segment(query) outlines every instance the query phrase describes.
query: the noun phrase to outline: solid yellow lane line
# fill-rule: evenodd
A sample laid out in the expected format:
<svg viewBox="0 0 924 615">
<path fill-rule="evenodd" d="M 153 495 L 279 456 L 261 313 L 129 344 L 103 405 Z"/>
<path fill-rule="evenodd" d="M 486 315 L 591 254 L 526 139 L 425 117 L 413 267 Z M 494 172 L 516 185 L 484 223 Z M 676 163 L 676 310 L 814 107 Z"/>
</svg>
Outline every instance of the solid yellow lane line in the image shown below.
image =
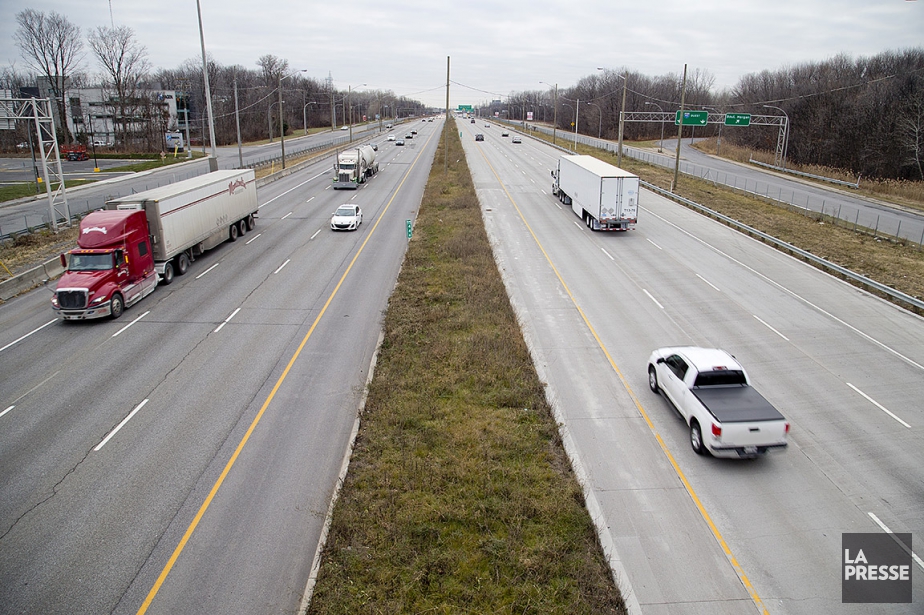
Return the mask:
<svg viewBox="0 0 924 615">
<path fill-rule="evenodd" d="M 652 421 L 616 363 L 572 293 L 510 193 L 494 168 L 488 160 L 485 154 L 481 151 L 482 156 L 501 187 L 551 268 L 616 374 L 651 431 L 692 500 L 713 534 L 757 608 L 765 615 L 769 613 L 718 529 L 665 443 L 656 430 Z"/>
</svg>

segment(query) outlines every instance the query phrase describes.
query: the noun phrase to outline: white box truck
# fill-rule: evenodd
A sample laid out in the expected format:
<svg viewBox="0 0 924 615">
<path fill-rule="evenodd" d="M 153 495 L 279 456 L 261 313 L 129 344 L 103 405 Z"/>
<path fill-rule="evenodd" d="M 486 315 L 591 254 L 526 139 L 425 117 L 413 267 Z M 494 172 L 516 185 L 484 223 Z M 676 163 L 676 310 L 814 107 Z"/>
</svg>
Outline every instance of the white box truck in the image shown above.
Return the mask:
<svg viewBox="0 0 924 615">
<path fill-rule="evenodd" d="M 558 168 L 552 171 L 552 194 L 557 196 L 562 203 L 570 206 L 591 230 L 612 231 L 623 231 L 634 229 L 637 222 L 639 187 L 638 176 L 588 155 L 564 155 L 559 158 Z"/>
<path fill-rule="evenodd" d="M 165 186 L 107 201 L 106 210 L 140 210 L 145 212 L 156 272 L 160 275 L 163 284 L 170 284 L 175 274 L 183 275 L 196 257 L 227 240 L 234 241 L 254 228 L 259 206 L 257 196 L 254 171 L 250 169 L 221 170 Z"/>
</svg>

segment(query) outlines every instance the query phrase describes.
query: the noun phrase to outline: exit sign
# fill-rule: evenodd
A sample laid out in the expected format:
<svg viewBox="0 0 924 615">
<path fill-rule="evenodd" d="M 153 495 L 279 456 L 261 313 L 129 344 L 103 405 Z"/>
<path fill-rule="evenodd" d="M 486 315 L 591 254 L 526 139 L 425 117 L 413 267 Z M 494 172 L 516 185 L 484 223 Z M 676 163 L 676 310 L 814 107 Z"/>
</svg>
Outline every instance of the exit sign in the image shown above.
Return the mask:
<svg viewBox="0 0 924 615">
<path fill-rule="evenodd" d="M 749 126 L 751 118 L 751 114 L 737 113 L 729 113 L 725 115 L 724 124 L 728 126 Z"/>
<path fill-rule="evenodd" d="M 675 115 L 675 125 L 681 124 L 684 125 L 706 125 L 708 117 L 708 111 L 683 111 L 682 123 L 681 120 L 681 111 L 678 110 Z"/>
</svg>

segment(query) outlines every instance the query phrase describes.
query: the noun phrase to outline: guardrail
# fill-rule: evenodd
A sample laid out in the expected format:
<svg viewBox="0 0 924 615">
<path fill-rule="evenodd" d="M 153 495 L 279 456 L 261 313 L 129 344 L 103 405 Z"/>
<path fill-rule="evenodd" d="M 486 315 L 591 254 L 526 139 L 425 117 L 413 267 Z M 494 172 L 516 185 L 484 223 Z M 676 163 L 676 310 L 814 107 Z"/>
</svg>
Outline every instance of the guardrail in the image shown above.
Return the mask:
<svg viewBox="0 0 924 615">
<path fill-rule="evenodd" d="M 793 170 L 766 163 L 749 158 L 749 163 L 774 170 L 783 173 L 805 177 L 836 184 L 858 189 L 860 180 L 859 176 L 856 183 L 852 183 L 847 181 Z"/>
<path fill-rule="evenodd" d="M 903 304 L 919 314 L 924 313 L 924 301 L 863 276 L 852 271 L 751 227 L 693 201 L 672 193 L 649 182 L 641 181 L 642 185 L 651 190 L 720 221 L 731 227 L 757 238 L 777 248 L 799 257 L 826 271 L 834 273 L 864 288 L 873 290 L 886 296 L 898 304 Z"/>
</svg>

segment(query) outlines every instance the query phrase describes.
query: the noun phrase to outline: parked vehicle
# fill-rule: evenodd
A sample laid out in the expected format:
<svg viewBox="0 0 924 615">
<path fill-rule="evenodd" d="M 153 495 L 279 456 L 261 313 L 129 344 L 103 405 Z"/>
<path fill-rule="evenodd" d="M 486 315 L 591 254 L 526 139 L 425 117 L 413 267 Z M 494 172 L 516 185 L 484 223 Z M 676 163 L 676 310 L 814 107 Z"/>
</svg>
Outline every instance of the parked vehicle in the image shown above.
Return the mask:
<svg viewBox="0 0 924 615">
<path fill-rule="evenodd" d="M 219 171 L 166 186 L 108 201 L 105 210 L 90 213 L 81 221 L 77 249 L 60 256 L 66 271 L 58 282 L 52 301 L 53 310 L 64 320 L 80 320 L 111 316 L 117 319 L 124 310 L 154 291 L 159 279 L 165 284 L 171 284 L 175 274 L 183 275 L 197 256 L 227 240 L 233 241 L 254 227 L 258 207 L 254 171 L 248 170 Z"/>
<path fill-rule="evenodd" d="M 62 157 L 69 161 L 85 161 L 89 159 L 89 156 L 85 145 L 61 145 L 59 150 Z"/>
<path fill-rule="evenodd" d="M 559 158 L 558 168 L 552 171 L 552 194 L 557 196 L 562 203 L 571 206 L 574 213 L 580 217 L 591 230 L 614 231 L 624 231 L 634 229 L 637 222 L 639 187 L 638 176 L 588 155 L 564 155 Z"/>
<path fill-rule="evenodd" d="M 376 160 L 376 152 L 370 145 L 364 145 L 359 147 L 347 149 L 338 154 L 334 169 L 335 175 L 333 182 L 333 188 L 356 189 L 360 183 L 364 183 L 368 177 L 374 175 L 378 172 L 379 166 Z"/>
<path fill-rule="evenodd" d="M 776 408 L 751 386 L 747 373 L 734 356 L 721 349 L 690 347 L 670 347 L 655 350 L 648 360 L 648 376 L 650 389 L 656 393 L 663 393 L 689 425 L 692 449 L 698 454 L 743 458 L 755 457 L 774 449 L 786 448 L 790 425 Z"/>
</svg>

